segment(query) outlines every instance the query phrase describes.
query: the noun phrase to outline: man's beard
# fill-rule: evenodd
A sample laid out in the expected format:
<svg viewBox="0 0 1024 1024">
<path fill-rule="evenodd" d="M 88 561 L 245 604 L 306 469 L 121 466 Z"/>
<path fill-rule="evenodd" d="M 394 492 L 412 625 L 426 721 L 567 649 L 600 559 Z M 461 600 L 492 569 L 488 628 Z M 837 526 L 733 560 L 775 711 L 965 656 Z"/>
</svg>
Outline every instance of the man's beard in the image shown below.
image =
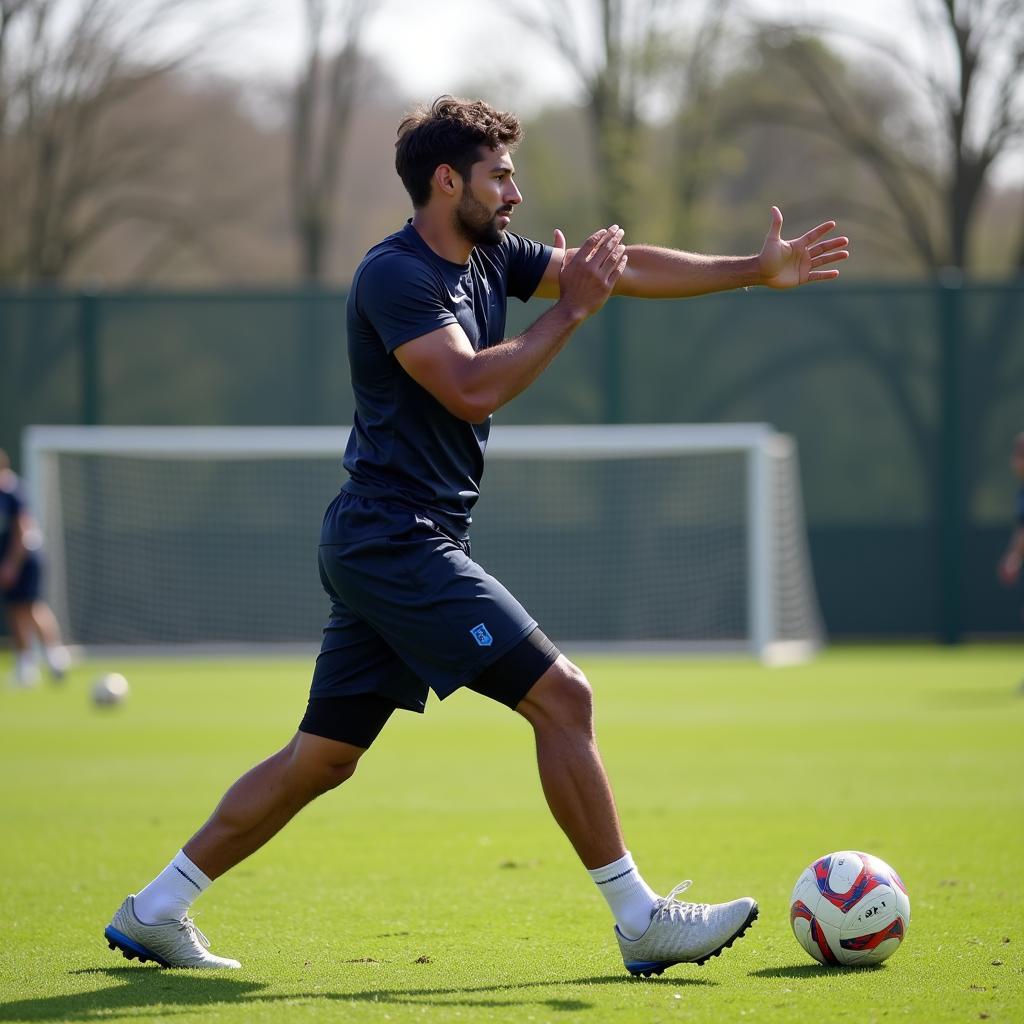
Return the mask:
<svg viewBox="0 0 1024 1024">
<path fill-rule="evenodd" d="M 456 227 L 463 237 L 474 245 L 500 245 L 504 238 L 504 231 L 496 223 L 497 216 L 511 213 L 511 207 L 504 207 L 493 213 L 482 203 L 477 200 L 467 189 L 454 213 Z"/>
</svg>

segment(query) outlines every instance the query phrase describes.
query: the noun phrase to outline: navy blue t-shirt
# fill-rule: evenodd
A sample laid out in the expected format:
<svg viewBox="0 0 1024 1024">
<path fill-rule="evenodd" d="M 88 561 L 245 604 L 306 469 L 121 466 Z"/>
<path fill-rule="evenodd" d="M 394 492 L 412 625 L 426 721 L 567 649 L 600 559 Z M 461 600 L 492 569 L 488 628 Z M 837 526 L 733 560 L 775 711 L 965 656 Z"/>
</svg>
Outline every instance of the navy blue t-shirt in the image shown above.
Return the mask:
<svg viewBox="0 0 1024 1024">
<path fill-rule="evenodd" d="M 6 555 L 13 534 L 15 523 L 18 517 L 25 509 L 25 501 L 21 491 L 20 481 L 11 474 L 7 474 L 6 479 L 0 478 L 0 560 Z"/>
<path fill-rule="evenodd" d="M 363 497 L 385 499 L 423 512 L 458 539 L 465 536 L 478 495 L 491 417 L 475 425 L 458 419 L 402 369 L 394 354 L 399 345 L 449 325 L 460 324 L 475 351 L 497 344 L 504 338 L 507 298 L 512 295 L 526 302 L 536 290 L 550 259 L 551 247 L 506 232 L 500 245 L 475 247 L 467 264 L 448 262 L 430 249 L 410 223 L 369 250 L 354 276 L 347 307 L 348 348 L 355 402 L 354 424 L 343 460 L 350 477 L 343 489 Z"/>
</svg>

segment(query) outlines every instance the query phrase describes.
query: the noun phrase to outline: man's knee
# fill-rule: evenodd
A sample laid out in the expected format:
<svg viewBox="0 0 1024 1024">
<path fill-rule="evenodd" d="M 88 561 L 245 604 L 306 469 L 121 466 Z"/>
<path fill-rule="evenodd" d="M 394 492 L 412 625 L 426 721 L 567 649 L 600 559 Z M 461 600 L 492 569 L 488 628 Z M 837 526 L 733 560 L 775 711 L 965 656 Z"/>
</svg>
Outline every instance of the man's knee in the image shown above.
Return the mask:
<svg viewBox="0 0 1024 1024">
<path fill-rule="evenodd" d="M 290 773 L 295 783 L 316 796 L 336 788 L 354 775 L 359 759 L 365 750 L 351 745 L 300 732 L 289 745 L 289 761 Z"/>
<path fill-rule="evenodd" d="M 564 656 L 560 656 L 528 693 L 516 709 L 535 726 L 550 724 L 563 728 L 591 731 L 593 726 L 593 695 L 591 687 L 583 671 Z"/>
<path fill-rule="evenodd" d="M 321 792 L 326 792 L 339 786 L 354 775 L 358 762 L 358 758 L 340 763 L 328 763 L 323 766 L 321 777 Z"/>
</svg>

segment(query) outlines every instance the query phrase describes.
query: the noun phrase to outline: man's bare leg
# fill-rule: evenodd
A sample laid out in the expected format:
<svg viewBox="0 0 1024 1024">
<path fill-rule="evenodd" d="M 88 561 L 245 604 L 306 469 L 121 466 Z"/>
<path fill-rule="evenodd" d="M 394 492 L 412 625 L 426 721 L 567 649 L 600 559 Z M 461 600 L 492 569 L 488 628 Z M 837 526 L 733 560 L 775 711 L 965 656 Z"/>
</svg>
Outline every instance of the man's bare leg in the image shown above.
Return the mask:
<svg viewBox="0 0 1024 1024">
<path fill-rule="evenodd" d="M 50 648 L 61 646 L 63 642 L 61 636 L 60 629 L 55 616 L 50 607 L 45 601 L 35 601 L 29 606 L 32 623 L 37 634 L 45 647 Z"/>
<path fill-rule="evenodd" d="M 38 680 L 39 676 L 33 648 L 33 622 L 30 602 L 14 602 L 7 605 L 7 616 L 10 628 L 15 656 L 15 666 L 14 679 L 17 685 L 28 687 L 34 685 Z"/>
<path fill-rule="evenodd" d="M 210 818 L 162 872 L 136 896 L 128 896 L 104 933 L 111 947 L 120 949 L 127 959 L 153 960 L 167 966 L 222 969 L 240 967 L 238 961 L 214 955 L 187 914 L 193 900 L 215 879 L 263 845 L 311 800 L 351 777 L 364 748 L 300 732 L 283 749 L 250 770 L 227 791 Z"/>
<path fill-rule="evenodd" d="M 545 796 L 554 817 L 570 841 L 609 906 L 621 932 L 633 938 L 646 931 L 658 898 L 640 874 L 625 846 L 612 791 L 597 746 L 594 730 L 592 692 L 583 672 L 561 655 L 515 708 L 534 728 L 539 771 Z"/>
<path fill-rule="evenodd" d="M 561 655 L 558 660 L 534 685 L 516 709 L 534 728 L 538 765 L 544 793 L 553 816 L 568 838 L 587 869 L 594 869 L 621 858 L 626 852 L 613 795 L 598 749 L 594 732 L 592 693 L 583 672 Z"/>
<path fill-rule="evenodd" d="M 515 708 L 534 726 L 538 763 L 545 795 L 554 817 L 565 832 L 615 916 L 617 939 L 626 969 L 634 975 L 660 974 L 668 967 L 681 962 L 701 963 L 728 947 L 747 930 L 759 911 L 750 897 L 716 905 L 682 903 L 674 898 L 691 884 L 684 881 L 662 900 L 646 884 L 624 845 L 615 804 L 594 737 L 591 690 L 582 672 L 561 656 Z"/>
<path fill-rule="evenodd" d="M 314 798 L 336 787 L 351 777 L 365 748 L 300 732 L 285 747 L 247 772 L 229 788 L 209 819 L 185 845 L 182 851 L 211 879 L 217 878 L 261 847 Z"/>
<path fill-rule="evenodd" d="M 44 600 L 38 600 L 31 603 L 28 607 L 30 627 L 38 636 L 43 646 L 45 657 L 51 673 L 57 679 L 62 679 L 72 664 L 70 654 L 63 643 L 58 622 L 50 606 Z"/>
</svg>

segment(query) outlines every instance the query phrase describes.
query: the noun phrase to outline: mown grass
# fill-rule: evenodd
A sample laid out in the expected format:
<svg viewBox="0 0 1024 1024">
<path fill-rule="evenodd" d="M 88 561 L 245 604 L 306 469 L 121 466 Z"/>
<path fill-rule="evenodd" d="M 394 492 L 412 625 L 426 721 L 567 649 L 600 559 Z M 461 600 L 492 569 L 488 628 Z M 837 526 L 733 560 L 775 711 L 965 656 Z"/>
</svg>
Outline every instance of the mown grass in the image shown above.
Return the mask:
<svg viewBox="0 0 1024 1024">
<path fill-rule="evenodd" d="M 604 905 L 545 810 L 524 722 L 469 692 L 392 720 L 352 781 L 308 808 L 273 842 L 218 882 L 195 906 L 216 950 L 242 960 L 242 971 L 199 975 L 128 963 L 106 947 L 101 933 L 117 904 L 164 866 L 237 775 L 290 738 L 303 706 L 310 663 L 284 660 L 140 661 L 82 665 L 64 686 L 0 692 L 0 902 L 6 937 L 0 955 L 0 1021 L 494 1021 L 498 1022 L 823 1021 L 1018 1021 L 1024 1018 L 1024 695 L 1024 649 L 1015 647 L 833 649 L 807 667 L 773 671 L 745 662 L 579 656 L 597 694 L 598 732 L 631 849 L 649 882 L 663 892 L 684 876 L 694 878 L 693 899 L 715 901 L 749 893 L 761 902 L 761 919 L 739 944 L 701 968 L 681 966 L 647 982 L 624 974 Z M 894 865 L 910 889 L 913 917 L 905 945 L 880 968 L 848 971 L 820 968 L 798 947 L 788 928 L 788 896 L 799 871 L 817 855 L 844 848 L 867 849 Z M 104 667 L 124 671 L 133 687 L 127 704 L 108 712 L 90 705 L 87 685 Z"/>
</svg>

